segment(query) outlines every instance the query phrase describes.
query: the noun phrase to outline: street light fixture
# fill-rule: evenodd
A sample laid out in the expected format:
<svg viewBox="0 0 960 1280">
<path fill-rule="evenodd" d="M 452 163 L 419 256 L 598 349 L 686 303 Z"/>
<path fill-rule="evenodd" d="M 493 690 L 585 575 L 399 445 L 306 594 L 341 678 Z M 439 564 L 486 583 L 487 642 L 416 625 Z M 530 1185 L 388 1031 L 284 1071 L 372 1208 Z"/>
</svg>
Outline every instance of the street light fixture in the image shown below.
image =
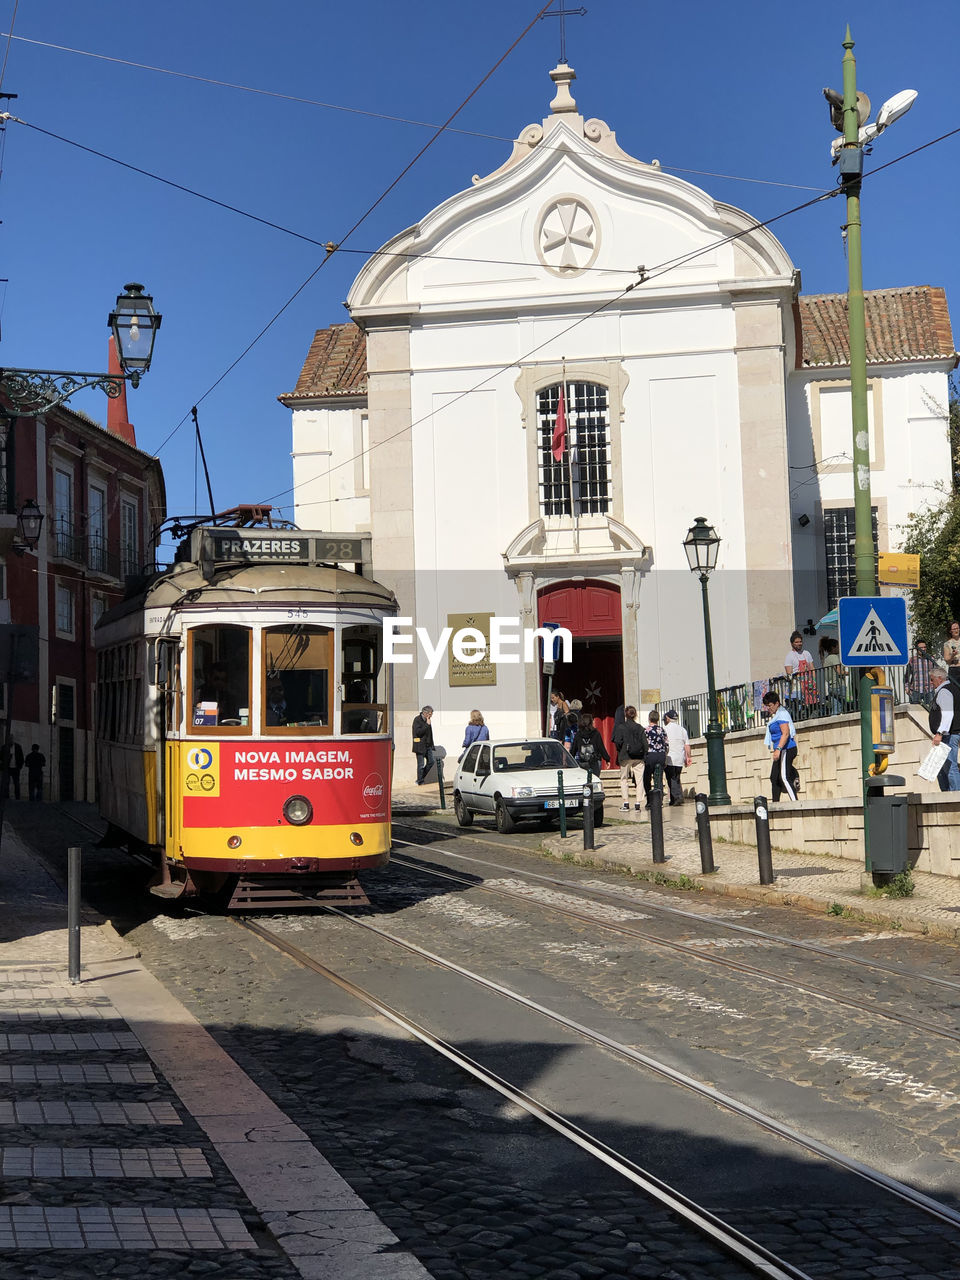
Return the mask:
<svg viewBox="0 0 960 1280">
<path fill-rule="evenodd" d="M 714 671 L 713 648 L 708 596 L 709 576 L 716 567 L 721 539 L 703 517 L 697 517 L 683 543 L 690 569 L 699 576 L 701 585 L 708 686 L 708 723 L 705 733 L 710 791 L 709 798 L 710 805 L 729 805 L 731 801 L 727 788 L 724 749 L 724 734 L 720 724 Z"/>
<path fill-rule="evenodd" d="M 127 379 L 137 388 L 141 377 L 150 367 L 154 343 L 162 318 L 154 309 L 152 297 L 143 293 L 143 285 L 131 282 L 118 297 L 108 320 L 113 334 L 121 370 L 121 374 L 31 369 L 0 369 L 0 388 L 9 403 L 11 414 L 20 417 L 35 417 L 63 403 L 78 391 L 90 387 L 100 389 L 110 398 L 120 397 Z"/>
<path fill-rule="evenodd" d="M 34 550 L 38 543 L 44 515 L 34 499 L 28 499 L 22 505 L 17 516 L 17 537 L 12 546 L 12 550 L 19 556 L 23 556 L 26 550 Z"/>
</svg>

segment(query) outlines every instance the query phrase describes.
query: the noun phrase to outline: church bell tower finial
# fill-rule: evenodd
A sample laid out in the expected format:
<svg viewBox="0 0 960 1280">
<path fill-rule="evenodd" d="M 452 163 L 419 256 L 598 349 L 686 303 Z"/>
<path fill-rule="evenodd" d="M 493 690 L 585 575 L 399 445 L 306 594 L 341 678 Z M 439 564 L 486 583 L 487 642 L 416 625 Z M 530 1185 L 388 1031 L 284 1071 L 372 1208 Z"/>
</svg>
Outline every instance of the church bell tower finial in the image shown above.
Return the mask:
<svg viewBox="0 0 960 1280">
<path fill-rule="evenodd" d="M 577 111 L 576 103 L 570 91 L 570 84 L 576 77 L 574 70 L 564 62 L 560 62 L 549 74 L 557 88 L 556 94 L 550 104 L 551 113 L 558 114 Z"/>
</svg>

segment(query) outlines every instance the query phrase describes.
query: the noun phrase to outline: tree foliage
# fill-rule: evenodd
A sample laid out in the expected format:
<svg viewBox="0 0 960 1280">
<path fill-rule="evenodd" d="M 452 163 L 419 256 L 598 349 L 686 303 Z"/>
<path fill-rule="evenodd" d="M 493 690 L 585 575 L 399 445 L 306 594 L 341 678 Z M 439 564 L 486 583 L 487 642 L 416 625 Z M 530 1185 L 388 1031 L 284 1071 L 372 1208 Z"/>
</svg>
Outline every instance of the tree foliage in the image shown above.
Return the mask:
<svg viewBox="0 0 960 1280">
<path fill-rule="evenodd" d="M 954 376 L 950 378 L 949 431 L 952 465 L 951 488 L 940 503 L 910 515 L 906 524 L 902 550 L 920 555 L 920 586 L 910 592 L 910 609 L 915 635 L 932 643 L 947 634 L 950 620 L 960 617 L 960 389 Z"/>
</svg>

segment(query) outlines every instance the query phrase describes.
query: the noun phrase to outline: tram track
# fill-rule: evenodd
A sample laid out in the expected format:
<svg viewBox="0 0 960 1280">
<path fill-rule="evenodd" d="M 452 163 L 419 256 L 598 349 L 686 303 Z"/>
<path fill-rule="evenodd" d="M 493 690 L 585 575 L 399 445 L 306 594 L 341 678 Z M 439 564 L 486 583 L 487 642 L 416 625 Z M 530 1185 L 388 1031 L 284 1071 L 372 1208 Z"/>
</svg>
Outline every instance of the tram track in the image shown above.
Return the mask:
<svg viewBox="0 0 960 1280">
<path fill-rule="evenodd" d="M 755 1275 L 797 1277 L 807 1274 L 741 1232 L 602 1141 L 464 1053 L 423 1024 L 402 1013 L 379 996 L 332 969 L 259 922 L 245 918 L 235 922 L 267 944 L 351 994 L 482 1083 L 508 1099 L 676 1213 L 700 1233 L 737 1258 Z M 697 1097 L 869 1185 L 876 1192 L 887 1194 L 952 1230 L 960 1230 L 960 1212 L 909 1185 L 656 1058 L 527 997 L 520 992 L 364 920 L 331 907 L 324 911 L 450 974 L 466 980 L 558 1026 L 575 1037 Z"/>
<path fill-rule="evenodd" d="M 960 993 L 960 982 L 905 967 L 852 955 L 806 939 L 798 939 L 654 901 L 650 894 L 644 897 L 644 910 L 688 920 L 698 924 L 832 959 L 845 965 L 939 986 Z M 523 868 L 501 864 L 482 858 L 475 858 L 430 844 L 424 844 L 395 838 L 394 843 L 441 854 L 456 861 L 474 863 L 514 875 L 519 875 L 584 895 L 593 895 L 635 908 L 637 902 L 613 888 L 606 890 Z M 435 828 L 421 827 L 395 821 L 393 826 L 400 829 L 493 845 L 497 842 L 458 832 L 452 836 Z"/>
<path fill-rule="evenodd" d="M 423 866 L 420 862 L 395 856 L 393 862 L 418 873 L 449 881 L 502 898 L 537 906 L 571 920 L 660 947 L 707 965 L 755 978 L 768 984 L 803 991 L 812 996 L 897 1025 L 921 1031 L 928 1035 L 960 1043 L 960 1032 L 901 1012 L 892 1012 L 874 1004 L 856 1000 L 839 992 L 793 976 L 780 976 L 743 961 L 713 954 L 686 943 L 674 941 L 621 922 L 613 922 L 549 901 L 502 887 L 478 883 L 455 873 Z M 556 881 L 569 887 L 575 887 L 566 882 Z M 617 901 L 624 903 L 622 895 Z"/>
</svg>

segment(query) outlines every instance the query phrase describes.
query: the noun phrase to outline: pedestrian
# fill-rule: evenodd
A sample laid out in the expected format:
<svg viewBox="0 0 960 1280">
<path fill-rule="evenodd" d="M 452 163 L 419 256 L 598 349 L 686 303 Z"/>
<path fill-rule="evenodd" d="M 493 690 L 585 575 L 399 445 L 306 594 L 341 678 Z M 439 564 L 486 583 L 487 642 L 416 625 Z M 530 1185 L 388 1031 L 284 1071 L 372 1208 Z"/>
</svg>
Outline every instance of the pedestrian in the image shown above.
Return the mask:
<svg viewBox="0 0 960 1280">
<path fill-rule="evenodd" d="M 804 695 L 808 698 L 812 692 L 815 701 L 815 684 L 812 674 L 814 667 L 813 657 L 805 647 L 802 634 L 798 629 L 790 635 L 790 647 L 784 659 L 784 672 L 790 679 L 786 701 L 790 703 L 798 717 L 803 705 Z"/>
<path fill-rule="evenodd" d="M 823 637 L 820 643 L 821 666 L 824 670 L 825 691 L 829 699 L 832 714 L 841 714 L 845 708 L 847 683 L 846 685 L 847 669 L 840 663 L 838 639 L 830 637 Z"/>
<path fill-rule="evenodd" d="M 637 710 L 633 705 L 624 707 L 624 720 L 615 726 L 613 732 L 613 742 L 617 749 L 621 771 L 620 776 L 621 810 L 629 811 L 629 782 L 633 781 L 637 798 L 635 805 L 636 810 L 640 810 L 639 796 L 641 783 L 638 777 L 638 771 L 642 774 L 642 766 L 647 748 L 647 739 L 642 726 L 637 723 Z"/>
<path fill-rule="evenodd" d="M 914 652 L 908 662 L 905 674 L 905 687 L 909 702 L 913 704 L 926 704 L 933 692 L 931 675 L 935 662 L 928 652 L 926 640 L 916 639 Z"/>
<path fill-rule="evenodd" d="M 771 715 L 766 728 L 765 745 L 774 752 L 770 776 L 773 802 L 777 802 L 784 792 L 790 800 L 798 800 L 799 780 L 795 765 L 797 750 L 796 729 L 788 710 L 781 705 L 779 695 L 774 691 L 769 691 L 763 698 L 764 709 Z"/>
<path fill-rule="evenodd" d="M 609 764 L 610 758 L 599 732 L 594 726 L 593 716 L 587 712 L 581 712 L 579 716 L 578 729 L 572 743 L 571 752 L 579 765 L 598 776 L 601 771 L 601 759 Z"/>
<path fill-rule="evenodd" d="M 550 736 L 558 740 L 562 741 L 564 737 L 564 732 L 566 725 L 566 718 L 570 709 L 564 694 L 560 691 L 555 691 L 550 694 L 550 702 L 552 707 Z"/>
<path fill-rule="evenodd" d="M 40 752 L 38 744 L 34 743 L 24 762 L 28 771 L 28 792 L 30 801 L 42 801 L 43 795 L 43 772 L 45 765 L 45 756 Z"/>
<path fill-rule="evenodd" d="M 464 750 L 476 741 L 488 741 L 490 735 L 481 712 L 475 709 L 471 711 L 469 722 L 465 730 L 465 734 L 462 746 Z"/>
<path fill-rule="evenodd" d="M 0 769 L 2 773 L 0 780 L 0 793 L 5 800 L 8 796 L 12 787 L 15 800 L 20 800 L 20 775 L 25 760 L 21 746 L 11 737 L 0 749 Z"/>
<path fill-rule="evenodd" d="M 669 805 L 682 805 L 684 798 L 680 777 L 683 766 L 691 766 L 692 758 L 687 730 L 679 723 L 677 711 L 669 708 L 664 715 L 664 729 L 667 739 L 667 752 L 665 768 L 670 794 Z"/>
<path fill-rule="evenodd" d="M 572 744 L 579 730 L 579 722 L 582 709 L 582 702 L 576 698 L 567 703 L 569 709 L 565 718 L 563 729 L 563 743 L 572 753 Z"/>
<path fill-rule="evenodd" d="M 412 726 L 413 742 L 413 750 L 417 758 L 417 776 L 416 785 L 423 785 L 435 761 L 436 756 L 431 721 L 434 709 L 428 705 L 423 707 L 415 719 Z"/>
<path fill-rule="evenodd" d="M 643 784 L 646 800 L 645 806 L 648 810 L 651 806 L 651 796 L 658 766 L 663 771 L 666 763 L 667 737 L 660 723 L 659 712 L 654 708 L 648 715 L 648 724 L 645 729 L 647 741 L 647 749 L 644 761 Z"/>
<path fill-rule="evenodd" d="M 943 646 L 943 658 L 948 668 L 960 666 L 960 622 L 954 620 L 949 623 L 948 636 Z"/>
<path fill-rule="evenodd" d="M 934 699 L 929 712 L 929 726 L 934 746 L 945 742 L 951 751 L 936 778 L 941 791 L 960 791 L 960 765 L 958 761 L 958 746 L 960 742 L 960 694 L 943 667 L 934 664 L 931 673 L 931 684 L 934 691 Z"/>
</svg>

